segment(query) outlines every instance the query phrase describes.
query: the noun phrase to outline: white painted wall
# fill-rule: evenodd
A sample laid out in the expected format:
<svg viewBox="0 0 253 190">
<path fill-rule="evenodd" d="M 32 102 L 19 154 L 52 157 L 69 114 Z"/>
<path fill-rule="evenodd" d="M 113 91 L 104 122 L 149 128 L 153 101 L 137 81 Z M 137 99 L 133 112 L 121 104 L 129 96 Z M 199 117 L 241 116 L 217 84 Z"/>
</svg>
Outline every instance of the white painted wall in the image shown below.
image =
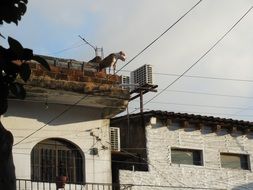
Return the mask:
<svg viewBox="0 0 253 190">
<path fill-rule="evenodd" d="M 158 122 L 157 124 L 146 126 L 147 143 L 147 149 L 149 165 L 149 172 L 128 171 L 120 170 L 120 184 L 130 184 L 164 186 L 182 186 L 190 188 L 189 187 L 217 189 L 253 189 L 253 175 L 252 171 L 253 167 L 253 138 L 252 134 L 246 136 L 239 133 L 231 135 L 224 130 L 223 130 L 218 133 L 211 132 L 210 128 L 206 127 L 202 130 L 196 130 L 192 127 L 186 129 L 180 128 L 174 123 L 170 126 L 164 126 Z M 187 148 L 194 149 L 199 149 L 203 150 L 203 156 L 204 166 L 196 166 L 172 164 L 170 150 L 171 147 Z M 220 161 L 220 152 L 225 152 L 250 154 L 251 170 L 242 170 L 221 168 Z M 156 189 L 179 189 L 181 188 L 136 186 L 132 189 Z M 238 187 L 242 185 L 244 187 Z"/>
<path fill-rule="evenodd" d="M 56 117 L 65 110 L 68 106 L 63 105 L 49 104 L 48 109 L 44 103 L 40 103 L 20 101 L 10 101 L 8 112 L 1 119 L 4 126 L 13 133 L 14 139 L 14 144 L 18 142 L 37 130 L 39 131 L 17 145 L 13 146 L 13 152 L 17 178 L 26 179 L 31 179 L 30 158 L 30 154 L 33 147 L 42 140 L 49 138 L 60 138 L 65 139 L 73 143 L 80 148 L 84 156 L 85 178 L 85 182 L 98 183 L 111 183 L 111 154 L 109 149 L 105 150 L 102 150 L 102 145 L 109 146 L 109 121 L 108 119 L 100 119 L 101 114 L 99 109 L 76 106 L 71 109 L 46 126 L 46 123 Z M 96 147 L 99 151 L 97 156 L 90 155 L 89 149 L 92 147 Z M 97 136 L 102 139 L 100 143 L 95 138 L 90 135 L 91 131 Z M 40 130 L 39 129 L 44 126 L 44 128 Z"/>
</svg>

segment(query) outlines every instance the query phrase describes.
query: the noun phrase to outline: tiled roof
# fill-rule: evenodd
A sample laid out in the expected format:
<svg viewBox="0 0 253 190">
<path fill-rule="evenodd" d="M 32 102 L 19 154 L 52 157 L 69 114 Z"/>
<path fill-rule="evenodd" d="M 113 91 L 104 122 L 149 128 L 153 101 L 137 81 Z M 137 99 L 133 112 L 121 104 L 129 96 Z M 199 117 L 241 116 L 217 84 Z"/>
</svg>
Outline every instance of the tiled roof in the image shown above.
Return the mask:
<svg viewBox="0 0 253 190">
<path fill-rule="evenodd" d="M 253 130 L 253 122 L 238 120 L 217 117 L 209 116 L 205 116 L 192 114 L 184 113 L 177 113 L 173 112 L 161 111 L 151 110 L 153 111 L 143 112 L 145 119 L 155 116 L 162 119 L 169 119 L 173 121 L 174 122 L 182 122 L 186 121 L 191 124 L 202 124 L 208 126 L 216 126 L 218 125 L 222 127 L 230 128 L 234 127 L 238 127 L 242 129 L 246 129 L 245 128 Z M 142 115 L 139 113 L 135 114 L 130 115 L 130 118 L 140 117 Z M 118 117 L 111 119 L 114 120 L 118 120 L 126 118 L 126 116 L 120 116 L 122 117 Z"/>
<path fill-rule="evenodd" d="M 184 113 L 179 113 L 163 111 L 156 111 L 152 110 L 154 111 L 145 112 L 145 115 L 148 114 L 146 115 L 150 114 L 158 116 L 164 116 L 180 120 L 186 120 L 192 122 L 206 123 L 213 124 L 222 124 L 239 125 L 249 126 L 253 127 L 253 122 L 246 121 L 242 120 L 237 120 L 217 117 L 209 116 L 205 116 L 192 114 Z"/>
</svg>

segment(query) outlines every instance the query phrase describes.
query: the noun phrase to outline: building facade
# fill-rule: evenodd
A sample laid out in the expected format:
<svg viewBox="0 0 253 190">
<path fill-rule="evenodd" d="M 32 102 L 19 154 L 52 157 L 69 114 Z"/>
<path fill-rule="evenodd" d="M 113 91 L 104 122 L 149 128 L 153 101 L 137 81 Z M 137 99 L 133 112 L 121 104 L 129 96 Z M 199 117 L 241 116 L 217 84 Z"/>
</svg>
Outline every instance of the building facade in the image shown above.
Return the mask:
<svg viewBox="0 0 253 190">
<path fill-rule="evenodd" d="M 75 184 L 75 186 L 68 186 L 68 190 L 77 188 L 76 184 L 80 185 L 79 189 L 85 184 L 111 184 L 111 155 L 108 143 L 110 134 L 109 127 L 109 119 L 116 114 L 124 110 L 128 102 L 129 92 L 116 85 L 119 81 L 119 77 L 96 72 L 94 68 L 85 63 L 65 60 L 64 59 L 56 60 L 54 58 L 46 57 L 51 67 L 51 71 L 46 71 L 35 63 L 31 63 L 32 72 L 30 81 L 26 83 L 27 96 L 25 100 L 15 100 L 10 94 L 9 107 L 7 112 L 1 119 L 4 126 L 11 131 L 14 137 L 13 154 L 17 180 L 17 189 L 56 189 L 55 183 L 60 176 L 67 176 L 67 184 Z"/>
<path fill-rule="evenodd" d="M 145 121 L 144 125 L 141 124 L 142 116 L 138 114 L 111 119 L 111 126 L 120 128 L 121 134 L 121 151 L 122 157 L 119 159 L 112 152 L 112 166 L 118 170 L 117 175 L 113 180 L 122 183 L 126 183 L 133 184 L 133 189 L 234 189 L 253 189 L 253 175 L 252 171 L 253 167 L 253 124 L 250 122 L 240 121 L 195 115 L 183 114 L 170 112 L 152 111 L 150 112 L 145 112 L 143 116 Z M 145 161 L 148 168 L 146 171 L 137 167 L 145 165 Z M 121 164 L 116 163 L 114 159 L 121 160 Z"/>
</svg>

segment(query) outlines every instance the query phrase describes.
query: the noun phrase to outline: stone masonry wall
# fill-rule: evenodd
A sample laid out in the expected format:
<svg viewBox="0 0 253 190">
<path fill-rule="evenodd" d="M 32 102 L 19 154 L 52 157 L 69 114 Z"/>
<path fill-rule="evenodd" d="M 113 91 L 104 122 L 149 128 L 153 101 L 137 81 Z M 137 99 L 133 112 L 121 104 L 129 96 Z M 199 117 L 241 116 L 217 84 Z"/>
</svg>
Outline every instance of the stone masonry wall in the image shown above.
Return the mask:
<svg viewBox="0 0 253 190">
<path fill-rule="evenodd" d="M 46 88 L 50 89 L 63 90 L 81 93 L 87 92 L 86 93 L 92 92 L 94 89 L 101 90 L 113 89 L 115 91 L 119 91 L 118 94 L 124 93 L 122 89 L 116 85 L 120 83 L 120 77 L 116 75 L 108 75 L 103 72 L 96 72 L 96 71 L 83 68 L 81 70 L 80 68 L 66 67 L 55 66 L 50 64 L 51 72 L 44 69 L 38 64 L 32 62 L 30 63 L 31 71 L 31 75 L 30 79 L 27 84 L 33 86 Z"/>
<path fill-rule="evenodd" d="M 154 190 L 175 189 L 253 189 L 253 164 L 250 165 L 251 169 L 249 170 L 245 170 L 221 168 L 220 159 L 220 152 L 238 153 L 250 155 L 250 161 L 253 162 L 253 135 L 251 134 L 244 135 L 240 132 L 230 134 L 224 130 L 214 133 L 210 128 L 205 126 L 200 130 L 190 126 L 186 128 L 181 128 L 177 123 L 173 123 L 169 126 L 165 126 L 159 122 L 155 125 L 151 125 L 146 126 L 147 144 L 147 150 L 149 166 L 149 172 L 120 171 L 120 184 L 136 184 L 133 187 L 134 190 L 145 190 L 150 189 Z M 203 166 L 171 164 L 171 147 L 178 148 L 198 149 L 203 151 Z"/>
</svg>

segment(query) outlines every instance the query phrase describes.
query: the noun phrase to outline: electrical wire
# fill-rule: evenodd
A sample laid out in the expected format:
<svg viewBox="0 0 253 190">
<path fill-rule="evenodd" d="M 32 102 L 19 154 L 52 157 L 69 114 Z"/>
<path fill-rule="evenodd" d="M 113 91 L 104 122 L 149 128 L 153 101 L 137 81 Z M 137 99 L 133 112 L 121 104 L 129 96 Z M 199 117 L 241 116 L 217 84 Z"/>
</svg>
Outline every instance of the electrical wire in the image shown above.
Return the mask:
<svg viewBox="0 0 253 190">
<path fill-rule="evenodd" d="M 120 70 L 129 64 L 136 58 L 141 54 L 153 44 L 166 33 L 173 27 L 181 20 L 190 12 L 203 0 L 201 0 L 197 3 L 183 15 L 174 23 L 166 30 L 159 36 L 154 40 L 140 52 L 134 57 L 123 66 Z M 56 117 L 51 119 L 51 120 L 41 127 L 30 134 L 28 135 L 24 138 L 13 145 L 14 146 L 18 145 L 19 144 L 28 138 L 44 128 L 45 127 L 50 123 L 61 116 L 62 115 L 70 109 L 76 105 L 82 100 L 86 98 L 89 95 L 87 95 L 83 97 L 74 104 L 69 106 L 69 107 L 57 116 Z M 58 53 L 69 50 L 71 48 L 68 48 L 64 49 L 54 53 Z M 115 75 L 117 73 L 116 71 Z M 71 47 L 74 48 L 76 47 Z"/>
<path fill-rule="evenodd" d="M 151 46 L 164 35 L 172 28 L 181 20 L 188 14 L 199 4 L 203 1 L 201 0 L 199 1 L 185 13 L 177 20 L 170 26 L 161 34 L 149 44 L 136 55 L 130 60 L 119 69 L 116 73 L 116 74 L 125 67 L 133 61 L 145 51 Z"/>
<path fill-rule="evenodd" d="M 157 102 L 153 101 L 155 102 L 150 102 L 150 104 L 164 104 L 162 105 L 167 104 L 171 105 L 186 106 L 201 107 L 210 108 L 225 109 L 232 109 L 241 110 L 245 109 L 245 107 L 241 107 L 225 106 L 218 106 L 212 105 L 196 104 L 188 104 L 184 103 L 170 102 L 161 102 L 155 101 Z"/>
<path fill-rule="evenodd" d="M 166 89 L 168 90 L 164 90 L 164 92 L 166 91 L 170 92 L 185 93 L 192 94 L 205 95 L 216 96 L 227 97 L 234 98 L 249 99 L 253 99 L 253 97 L 249 96 L 232 95 L 226 94 L 210 93 L 206 92 L 194 91 L 178 90 L 172 90 Z"/>
<path fill-rule="evenodd" d="M 64 110 L 56 116 L 54 117 L 41 127 L 28 135 L 13 145 L 14 146 L 18 145 L 19 144 L 27 139 L 36 133 L 44 128 L 49 124 L 64 114 L 75 106 L 88 96 L 89 95 L 86 95 L 84 96 L 73 104 L 69 106 Z"/>
<path fill-rule="evenodd" d="M 159 170 L 152 164 L 147 160 L 141 157 L 139 157 L 123 149 L 121 149 L 121 151 L 129 155 L 142 160 L 148 164 L 149 165 L 153 167 L 159 175 L 171 185 L 171 184 L 164 175 L 163 172 L 162 172 Z M 174 180 L 178 182 L 180 184 L 184 186 L 182 187 L 186 186 L 185 184 L 176 178 L 174 178 L 170 176 L 168 177 L 170 177 Z M 106 141 L 104 142 L 108 143 L 111 147 L 111 143 Z M 101 143 L 103 142 L 99 142 L 103 145 L 101 146 L 105 146 Z"/>
<path fill-rule="evenodd" d="M 49 53 L 49 55 L 54 55 L 62 53 L 70 50 L 78 48 L 85 45 L 86 44 L 80 44 L 76 45 L 74 44 L 72 48 L 72 46 L 70 47 L 59 50 L 52 53 Z"/>
<path fill-rule="evenodd" d="M 202 79 L 219 80 L 228 81 L 241 82 L 245 82 L 252 83 L 253 81 L 253 79 L 248 79 L 232 78 L 216 77 L 209 76 L 193 75 L 184 75 L 183 78 L 193 78 Z M 167 73 L 153 72 L 152 74 L 154 75 L 163 76 L 176 77 L 180 76 L 179 74 Z M 121 72 L 127 72 L 129 73 L 133 71 L 128 70 L 121 70 Z"/>
<path fill-rule="evenodd" d="M 218 39 L 206 52 L 195 62 L 187 69 L 178 77 L 174 80 L 167 86 L 161 91 L 154 96 L 143 104 L 145 105 L 147 104 L 156 98 L 160 95 L 170 87 L 174 84 L 180 79 L 189 71 L 195 66 L 210 52 L 227 36 L 241 21 L 248 13 L 252 10 L 253 6 L 252 7 L 251 6 L 238 21 L 233 25 L 232 26 L 229 30 Z M 135 109 L 134 113 L 136 111 Z"/>
</svg>

